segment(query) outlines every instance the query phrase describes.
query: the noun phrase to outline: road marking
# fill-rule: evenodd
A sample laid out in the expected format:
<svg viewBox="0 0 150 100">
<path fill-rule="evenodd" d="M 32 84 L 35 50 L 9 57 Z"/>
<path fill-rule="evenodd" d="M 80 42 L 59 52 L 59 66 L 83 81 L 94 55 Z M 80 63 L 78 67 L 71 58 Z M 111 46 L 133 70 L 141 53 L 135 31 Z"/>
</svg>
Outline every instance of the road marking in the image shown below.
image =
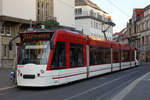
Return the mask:
<svg viewBox="0 0 150 100">
<path fill-rule="evenodd" d="M 96 99 L 96 100 L 100 100 L 110 94 L 114 91 L 119 89 L 120 87 L 121 89 L 121 85 L 122 86 L 133 81 L 133 79 L 132 79 L 128 81 L 127 81 L 124 83 L 120 85 L 116 88 L 115 88 L 104 94 Z"/>
<path fill-rule="evenodd" d="M 87 93 L 95 90 L 109 84 L 124 78 L 125 77 L 126 77 L 133 74 L 133 73 L 130 74 L 128 74 L 113 80 L 107 82 L 92 88 L 77 94 L 65 99 L 66 100 L 70 100 L 74 98 L 78 97 Z M 134 73 L 139 72 L 141 71 L 135 71 Z M 116 100 L 117 100 L 117 99 L 116 98 Z"/>
<path fill-rule="evenodd" d="M 123 100 L 124 97 L 130 92 L 131 92 L 131 90 L 135 87 L 136 87 L 137 84 L 144 78 L 148 75 L 150 74 L 150 72 L 147 73 L 134 81 L 124 89 L 118 94 L 111 99 L 112 100 Z"/>
<path fill-rule="evenodd" d="M 9 89 L 16 88 L 18 86 L 14 85 L 9 87 L 0 88 L 0 91 L 3 91 Z"/>
</svg>

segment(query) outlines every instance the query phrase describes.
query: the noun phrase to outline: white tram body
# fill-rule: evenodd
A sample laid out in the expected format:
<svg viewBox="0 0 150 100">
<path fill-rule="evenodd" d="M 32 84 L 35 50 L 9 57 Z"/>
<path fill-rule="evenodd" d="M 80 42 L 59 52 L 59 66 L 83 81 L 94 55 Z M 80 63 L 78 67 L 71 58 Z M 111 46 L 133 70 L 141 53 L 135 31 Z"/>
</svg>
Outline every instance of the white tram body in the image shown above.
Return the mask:
<svg viewBox="0 0 150 100">
<path fill-rule="evenodd" d="M 139 65 L 137 57 L 137 49 L 130 47 L 126 45 L 122 45 L 117 43 L 113 43 L 109 41 L 99 39 L 94 37 L 95 38 L 88 36 L 88 37 L 82 34 L 76 33 L 70 31 L 64 30 L 58 30 L 54 31 L 31 32 L 24 33 L 20 33 L 20 37 L 21 39 L 18 50 L 18 57 L 17 74 L 16 72 L 17 80 L 17 84 L 18 86 L 29 87 L 43 87 L 59 85 L 68 83 L 74 81 L 88 78 L 103 74 L 121 70 L 129 68 L 134 67 L 137 65 Z"/>
</svg>

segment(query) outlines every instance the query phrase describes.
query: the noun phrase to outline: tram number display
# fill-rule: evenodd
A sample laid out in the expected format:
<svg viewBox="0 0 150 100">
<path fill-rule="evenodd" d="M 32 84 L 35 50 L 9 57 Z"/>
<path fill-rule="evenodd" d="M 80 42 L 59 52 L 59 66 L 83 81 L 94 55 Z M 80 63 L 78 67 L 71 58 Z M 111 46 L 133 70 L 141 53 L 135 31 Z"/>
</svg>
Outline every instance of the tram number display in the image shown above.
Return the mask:
<svg viewBox="0 0 150 100">
<path fill-rule="evenodd" d="M 22 34 L 23 41 L 24 40 L 49 40 L 51 36 L 50 33 L 39 33 L 37 34 Z"/>
</svg>

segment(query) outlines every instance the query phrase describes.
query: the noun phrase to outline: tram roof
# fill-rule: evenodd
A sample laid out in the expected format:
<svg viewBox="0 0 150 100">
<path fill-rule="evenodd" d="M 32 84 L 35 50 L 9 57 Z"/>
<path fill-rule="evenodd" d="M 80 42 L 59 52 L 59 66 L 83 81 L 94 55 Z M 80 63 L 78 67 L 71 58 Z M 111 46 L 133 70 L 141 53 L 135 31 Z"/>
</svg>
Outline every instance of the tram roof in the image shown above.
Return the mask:
<svg viewBox="0 0 150 100">
<path fill-rule="evenodd" d="M 29 32 L 22 32 L 19 34 L 27 34 L 42 33 L 53 33 L 55 32 L 58 39 L 63 39 L 61 40 L 65 39 L 64 40 L 66 39 L 79 41 L 78 40 L 86 41 L 87 39 L 88 38 L 87 44 L 88 43 L 90 45 L 97 46 L 112 47 L 120 48 L 123 49 L 127 50 L 131 49 L 135 49 L 135 47 L 131 47 L 126 44 L 122 44 L 115 42 L 114 42 L 100 38 L 93 36 L 87 36 L 79 32 L 75 31 L 68 30 L 64 29 L 59 29 L 55 30 L 37 30 Z"/>
<path fill-rule="evenodd" d="M 109 47 L 110 49 L 111 45 L 111 41 L 100 38 L 93 36 L 88 36 L 89 40 L 88 38 L 89 41 L 88 41 L 90 45 L 97 46 Z"/>
<path fill-rule="evenodd" d="M 131 48 L 131 47 L 127 45 L 129 44 L 121 44 L 121 49 L 128 50 L 132 49 Z"/>
</svg>

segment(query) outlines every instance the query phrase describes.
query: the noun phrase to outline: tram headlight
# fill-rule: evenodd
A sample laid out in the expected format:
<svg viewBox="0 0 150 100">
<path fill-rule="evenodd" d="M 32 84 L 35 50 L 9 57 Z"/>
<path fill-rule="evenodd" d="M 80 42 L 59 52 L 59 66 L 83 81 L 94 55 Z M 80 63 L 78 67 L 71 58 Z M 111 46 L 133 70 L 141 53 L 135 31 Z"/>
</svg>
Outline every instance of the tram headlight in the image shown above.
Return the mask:
<svg viewBox="0 0 150 100">
<path fill-rule="evenodd" d="M 22 71 L 18 70 L 18 74 L 22 73 L 20 72 Z"/>
<path fill-rule="evenodd" d="M 40 71 L 43 75 L 44 71 L 44 70 L 40 70 Z"/>
</svg>

